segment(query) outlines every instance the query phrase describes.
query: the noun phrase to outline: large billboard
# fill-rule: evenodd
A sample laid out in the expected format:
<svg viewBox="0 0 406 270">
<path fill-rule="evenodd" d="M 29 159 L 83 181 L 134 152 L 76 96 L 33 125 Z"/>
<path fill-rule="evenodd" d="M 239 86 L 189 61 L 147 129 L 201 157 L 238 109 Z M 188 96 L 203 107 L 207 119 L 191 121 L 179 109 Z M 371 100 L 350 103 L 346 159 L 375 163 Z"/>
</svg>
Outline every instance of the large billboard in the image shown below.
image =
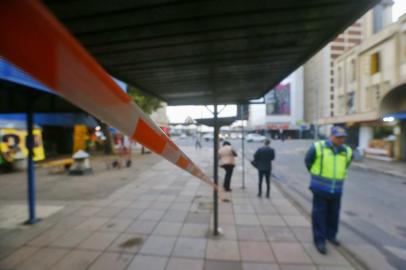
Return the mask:
<svg viewBox="0 0 406 270">
<path fill-rule="evenodd" d="M 291 111 L 290 100 L 290 85 L 289 83 L 287 84 L 280 84 L 278 85 L 273 89 L 265 95 L 266 111 L 266 115 L 290 115 Z"/>
</svg>

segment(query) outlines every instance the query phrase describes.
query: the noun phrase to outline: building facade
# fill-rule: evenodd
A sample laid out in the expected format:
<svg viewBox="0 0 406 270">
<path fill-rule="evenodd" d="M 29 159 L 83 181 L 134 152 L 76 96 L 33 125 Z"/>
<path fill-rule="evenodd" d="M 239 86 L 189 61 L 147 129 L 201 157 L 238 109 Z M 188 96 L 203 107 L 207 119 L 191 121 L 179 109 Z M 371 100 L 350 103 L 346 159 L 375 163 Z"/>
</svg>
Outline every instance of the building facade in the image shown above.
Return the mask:
<svg viewBox="0 0 406 270">
<path fill-rule="evenodd" d="M 282 134 L 286 137 L 296 138 L 301 137 L 301 131 L 305 128 L 302 126 L 303 120 L 303 68 L 299 68 L 273 89 L 266 94 L 264 98 L 264 104 L 250 105 L 249 111 L 248 129 L 265 132 L 266 133 L 273 138 L 279 138 Z"/>
<path fill-rule="evenodd" d="M 364 40 L 380 30 L 391 22 L 392 18 L 392 13 L 391 8 L 393 4 L 393 0 L 384 0 L 354 23 L 327 45 L 304 65 L 304 120 L 308 123 L 317 125 L 319 119 L 334 116 L 336 111 L 340 106 L 335 99 L 335 73 L 337 70 L 334 65 L 334 61 L 345 52 L 358 45 Z M 322 127 L 320 131 L 326 134 L 328 133 L 328 127 Z"/>
<path fill-rule="evenodd" d="M 337 105 L 334 111 L 334 117 L 327 117 L 320 119 L 319 124 L 346 124 L 353 132 L 353 144 L 361 149 L 369 157 L 386 160 L 397 160 L 406 159 L 406 134 L 405 130 L 406 106 L 406 13 L 399 20 L 367 38 L 359 45 L 346 52 L 335 60 L 335 82 L 334 101 Z"/>
</svg>

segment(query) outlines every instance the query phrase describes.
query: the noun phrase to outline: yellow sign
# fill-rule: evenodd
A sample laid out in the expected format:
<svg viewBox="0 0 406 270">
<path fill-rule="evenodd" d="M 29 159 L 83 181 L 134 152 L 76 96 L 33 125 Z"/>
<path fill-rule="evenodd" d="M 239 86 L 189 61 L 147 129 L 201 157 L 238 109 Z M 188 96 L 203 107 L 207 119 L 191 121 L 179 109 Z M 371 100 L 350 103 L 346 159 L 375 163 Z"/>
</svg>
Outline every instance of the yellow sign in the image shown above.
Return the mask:
<svg viewBox="0 0 406 270">
<path fill-rule="evenodd" d="M 0 154 L 6 161 L 11 162 L 16 158 L 21 157 L 28 157 L 28 150 L 26 147 L 26 143 L 27 131 L 18 129 L 10 128 L 0 128 Z M 34 154 L 33 160 L 37 161 L 45 159 L 45 154 L 43 146 L 42 137 L 42 130 L 37 128 L 33 130 L 34 140 L 34 146 L 33 150 Z"/>
<path fill-rule="evenodd" d="M 86 150 L 86 142 L 88 139 L 88 128 L 84 125 L 75 125 L 74 128 L 74 134 L 73 143 L 74 141 L 73 149 L 73 153 L 75 153 L 80 150 Z"/>
</svg>

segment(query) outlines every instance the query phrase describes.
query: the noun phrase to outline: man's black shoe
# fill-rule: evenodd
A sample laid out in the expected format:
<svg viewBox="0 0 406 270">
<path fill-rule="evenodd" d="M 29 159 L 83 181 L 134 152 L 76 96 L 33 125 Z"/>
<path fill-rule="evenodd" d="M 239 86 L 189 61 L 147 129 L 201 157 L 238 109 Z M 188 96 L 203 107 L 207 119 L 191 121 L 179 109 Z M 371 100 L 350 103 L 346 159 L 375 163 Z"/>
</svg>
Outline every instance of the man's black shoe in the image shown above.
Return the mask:
<svg viewBox="0 0 406 270">
<path fill-rule="evenodd" d="M 328 239 L 329 242 L 335 246 L 337 246 L 337 247 L 341 245 L 341 243 L 336 239 Z"/>
<path fill-rule="evenodd" d="M 316 243 L 315 246 L 319 253 L 323 254 L 324 256 L 327 252 L 326 245 L 323 243 Z"/>
</svg>

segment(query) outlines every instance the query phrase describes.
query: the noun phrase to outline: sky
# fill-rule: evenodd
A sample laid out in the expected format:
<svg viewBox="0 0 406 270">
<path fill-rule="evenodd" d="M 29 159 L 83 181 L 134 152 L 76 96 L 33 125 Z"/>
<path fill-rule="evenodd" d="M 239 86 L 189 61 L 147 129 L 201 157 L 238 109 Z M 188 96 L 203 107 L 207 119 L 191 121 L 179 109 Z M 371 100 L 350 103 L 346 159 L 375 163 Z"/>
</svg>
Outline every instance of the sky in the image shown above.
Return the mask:
<svg viewBox="0 0 406 270">
<path fill-rule="evenodd" d="M 213 112 L 213 106 L 208 106 L 207 108 L 204 106 L 167 106 L 167 114 L 171 123 L 184 123 L 188 115 L 194 119 L 199 118 L 212 118 L 213 116 L 211 112 Z M 236 116 L 237 112 L 236 105 L 227 105 L 224 109 L 224 105 L 218 105 L 218 111 L 220 112 L 219 117 L 227 117 Z"/>
<path fill-rule="evenodd" d="M 396 21 L 399 17 L 405 13 L 406 13 L 406 0 L 394 0 L 394 5 L 392 9 L 393 15 L 393 21 Z"/>
<path fill-rule="evenodd" d="M 203 106 L 167 106 L 167 113 L 171 123 L 183 123 L 188 116 L 195 118 L 211 118 L 212 114 Z M 394 0 L 394 4 L 392 8 L 393 16 L 393 21 L 396 21 L 402 15 L 406 12 L 406 0 Z M 236 105 L 230 105 L 225 108 L 220 116 L 221 117 L 233 116 L 236 115 Z M 212 112 L 214 108 L 209 106 Z"/>
</svg>

